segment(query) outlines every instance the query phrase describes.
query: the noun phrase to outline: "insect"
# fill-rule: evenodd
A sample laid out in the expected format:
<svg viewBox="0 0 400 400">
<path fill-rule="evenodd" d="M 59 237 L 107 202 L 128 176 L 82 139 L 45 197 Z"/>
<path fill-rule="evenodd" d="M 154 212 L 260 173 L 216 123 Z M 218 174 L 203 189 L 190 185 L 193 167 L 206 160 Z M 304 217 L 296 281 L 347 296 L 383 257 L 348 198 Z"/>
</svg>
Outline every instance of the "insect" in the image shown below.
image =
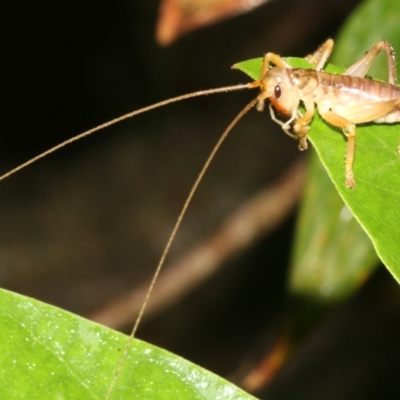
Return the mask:
<svg viewBox="0 0 400 400">
<path fill-rule="evenodd" d="M 223 134 L 206 163 L 208 165 L 223 141 L 232 129 L 245 113 L 255 106 L 258 111 L 263 111 L 265 107 L 265 100 L 269 100 L 269 107 L 272 120 L 279 124 L 287 135 L 299 141 L 299 149 L 304 150 L 308 148 L 307 137 L 315 111 L 315 104 L 321 117 L 330 124 L 341 129 L 347 138 L 347 147 L 345 167 L 345 183 L 347 188 L 356 189 L 353 168 L 355 149 L 356 125 L 370 122 L 381 123 L 400 123 L 400 88 L 397 84 L 397 78 L 394 49 L 387 41 L 378 41 L 362 58 L 352 65 L 341 75 L 328 73 L 322 70 L 326 63 L 333 49 L 334 43 L 333 39 L 328 39 L 313 53 L 304 58 L 315 67 L 311 69 L 292 68 L 285 60 L 275 53 L 265 53 L 259 79 L 249 83 L 199 91 L 169 99 L 134 111 L 109 121 L 69 139 L 29 160 L 1 176 L 0 181 L 67 145 L 124 120 L 166 105 L 195 97 L 254 88 L 260 88 L 260 94 L 243 109 L 234 119 Z M 365 77 L 372 63 L 381 51 L 385 51 L 388 69 L 388 82 L 375 81 Z M 282 121 L 276 117 L 275 110 L 288 120 Z M 301 103 L 305 109 L 304 115 L 300 110 Z M 397 149 L 400 156 L 400 144 Z"/>
<path fill-rule="evenodd" d="M 356 125 L 369 122 L 384 123 L 393 123 L 400 122 L 400 86 L 396 85 L 397 79 L 394 50 L 387 41 L 378 41 L 362 58 L 352 65 L 341 75 L 332 74 L 322 71 L 333 49 L 333 40 L 329 39 L 312 54 L 305 58 L 313 65 L 315 69 L 307 69 L 293 68 L 279 56 L 273 53 L 267 53 L 264 57 L 259 84 L 262 91 L 258 97 L 257 109 L 262 112 L 266 98 L 270 101 L 270 110 L 272 119 L 280 125 L 285 133 L 299 141 L 299 150 L 307 150 L 307 137 L 315 110 L 315 103 L 321 117 L 330 124 L 341 129 L 347 138 L 346 167 L 345 183 L 347 188 L 356 189 L 353 168 L 356 134 Z M 388 83 L 371 80 L 365 76 L 373 61 L 382 50 L 386 52 L 386 56 L 388 67 Z M 274 109 L 290 119 L 284 122 L 280 121 L 275 115 Z M 301 113 L 299 108 L 301 102 L 305 108 L 305 114 Z M 397 152 L 400 154 L 400 145 Z M 276 66 L 271 68 L 271 63 Z"/>
</svg>

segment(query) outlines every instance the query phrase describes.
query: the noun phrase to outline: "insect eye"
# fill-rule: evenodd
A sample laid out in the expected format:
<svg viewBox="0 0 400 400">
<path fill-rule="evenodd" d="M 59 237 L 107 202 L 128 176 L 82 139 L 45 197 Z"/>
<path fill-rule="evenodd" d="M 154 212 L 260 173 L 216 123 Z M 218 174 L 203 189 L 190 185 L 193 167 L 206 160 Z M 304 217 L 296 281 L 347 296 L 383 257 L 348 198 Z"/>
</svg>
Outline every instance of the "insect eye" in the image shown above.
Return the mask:
<svg viewBox="0 0 400 400">
<path fill-rule="evenodd" d="M 282 93 L 281 94 L 281 89 L 279 85 L 276 85 L 274 89 L 274 92 L 275 98 L 278 98 L 276 99 L 280 98 L 280 97 Z"/>
</svg>

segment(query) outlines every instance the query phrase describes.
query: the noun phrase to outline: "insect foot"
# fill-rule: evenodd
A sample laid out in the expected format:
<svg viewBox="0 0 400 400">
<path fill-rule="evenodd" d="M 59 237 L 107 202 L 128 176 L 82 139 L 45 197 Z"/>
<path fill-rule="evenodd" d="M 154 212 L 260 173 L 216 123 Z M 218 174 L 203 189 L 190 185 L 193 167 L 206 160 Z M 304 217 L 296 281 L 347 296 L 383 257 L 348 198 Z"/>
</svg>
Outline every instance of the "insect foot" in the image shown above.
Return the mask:
<svg viewBox="0 0 400 400">
<path fill-rule="evenodd" d="M 355 183 L 353 171 L 347 171 L 346 174 L 346 187 L 350 189 L 356 189 L 356 185 Z"/>
<path fill-rule="evenodd" d="M 303 151 L 307 149 L 308 147 L 307 136 L 300 136 L 299 139 L 298 147 L 300 151 Z"/>
</svg>

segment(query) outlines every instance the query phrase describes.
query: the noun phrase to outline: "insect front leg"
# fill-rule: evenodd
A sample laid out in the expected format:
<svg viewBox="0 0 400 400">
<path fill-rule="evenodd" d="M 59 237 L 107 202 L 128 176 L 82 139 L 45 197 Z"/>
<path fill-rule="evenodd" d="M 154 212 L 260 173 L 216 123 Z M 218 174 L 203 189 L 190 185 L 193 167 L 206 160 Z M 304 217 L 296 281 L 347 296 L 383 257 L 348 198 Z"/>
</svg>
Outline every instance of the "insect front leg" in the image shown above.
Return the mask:
<svg viewBox="0 0 400 400">
<path fill-rule="evenodd" d="M 276 117 L 274 108 L 273 107 L 271 103 L 269 106 L 270 115 L 272 120 L 273 121 L 281 126 L 282 130 L 290 137 L 294 139 L 298 139 L 297 135 L 294 134 L 290 132 L 291 125 L 290 127 L 291 122 L 294 120 L 294 117 L 290 118 L 289 120 L 284 122 L 280 120 Z"/>
<path fill-rule="evenodd" d="M 299 141 L 299 150 L 306 150 L 308 146 L 307 141 L 307 136 L 310 128 L 309 127 L 311 121 L 314 115 L 315 109 L 314 102 L 311 98 L 308 100 L 303 100 L 306 110 L 305 114 L 298 118 L 294 123 L 293 130 Z"/>
<path fill-rule="evenodd" d="M 279 68 L 288 69 L 292 68 L 291 66 L 278 55 L 274 53 L 269 52 L 264 55 L 263 60 L 262 66 L 261 69 L 260 78 L 261 80 L 270 68 L 270 64 L 273 64 Z"/>
<path fill-rule="evenodd" d="M 388 69 L 388 82 L 395 85 L 397 80 L 396 63 L 394 49 L 388 42 L 384 41 L 377 41 L 374 45 L 362 58 L 348 68 L 343 74 L 346 75 L 363 78 L 371 66 L 373 62 L 381 51 L 385 51 Z"/>
</svg>

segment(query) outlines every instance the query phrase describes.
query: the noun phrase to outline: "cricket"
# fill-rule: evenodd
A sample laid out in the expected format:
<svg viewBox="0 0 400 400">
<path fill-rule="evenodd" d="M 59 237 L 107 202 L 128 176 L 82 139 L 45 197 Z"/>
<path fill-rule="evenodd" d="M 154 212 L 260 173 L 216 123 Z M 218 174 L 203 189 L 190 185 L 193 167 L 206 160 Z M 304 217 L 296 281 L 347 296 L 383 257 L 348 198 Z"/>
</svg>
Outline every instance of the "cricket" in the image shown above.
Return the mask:
<svg viewBox="0 0 400 400">
<path fill-rule="evenodd" d="M 345 70 L 342 75 L 329 73 L 323 70 L 335 45 L 333 39 L 328 39 L 313 53 L 304 58 L 314 66 L 310 69 L 293 68 L 279 55 L 269 52 L 264 55 L 259 79 L 249 83 L 198 91 L 168 99 L 131 112 L 104 123 L 71 138 L 42 153 L 0 176 L 0 181 L 27 167 L 35 162 L 72 143 L 101 130 L 130 118 L 170 104 L 196 97 L 247 89 L 260 88 L 260 94 L 241 110 L 228 126 L 210 155 L 205 165 L 207 167 L 225 138 L 241 118 L 254 106 L 261 112 L 265 107 L 265 100 L 269 100 L 269 107 L 272 120 L 280 125 L 285 134 L 299 142 L 299 150 L 306 150 L 308 146 L 307 137 L 316 108 L 324 121 L 341 130 L 347 138 L 347 146 L 345 166 L 345 186 L 354 190 L 356 186 L 353 169 L 356 137 L 356 125 L 373 122 L 390 124 L 400 122 L 400 87 L 397 83 L 396 58 L 393 47 L 386 41 L 377 41 L 363 57 Z M 388 82 L 382 82 L 370 79 L 366 75 L 373 62 L 381 51 L 385 51 L 388 71 Z M 286 118 L 285 122 L 278 118 L 275 112 Z M 302 104 L 306 113 L 299 111 Z M 400 144 L 397 149 L 400 156 Z"/>
<path fill-rule="evenodd" d="M 328 39 L 313 53 L 304 58 L 313 65 L 312 69 L 293 68 L 279 55 L 269 52 L 264 55 L 259 79 L 249 83 L 199 91 L 165 100 L 129 113 L 102 124 L 65 141 L 0 176 L 0 181 L 10 176 L 67 145 L 122 121 L 166 105 L 196 97 L 219 93 L 258 88 L 260 93 L 240 111 L 227 127 L 211 152 L 192 187 L 174 226 L 160 259 L 130 337 L 134 338 L 167 255 L 192 199 L 203 177 L 221 145 L 238 121 L 251 109 L 255 107 L 260 112 L 265 109 L 265 102 L 269 100 L 269 109 L 272 120 L 279 124 L 286 134 L 297 141 L 300 151 L 308 148 L 308 133 L 316 110 L 323 120 L 342 131 L 347 139 L 344 176 L 345 187 L 356 190 L 356 179 L 353 169 L 356 145 L 357 125 L 367 123 L 382 123 L 391 124 L 400 122 L 400 88 L 397 84 L 397 79 L 394 49 L 387 41 L 378 41 L 365 54 L 362 58 L 347 68 L 343 74 L 338 75 L 325 72 L 324 68 L 334 47 L 334 40 Z M 370 79 L 366 75 L 371 65 L 382 50 L 386 53 L 388 81 L 382 82 Z M 128 344 L 122 353 L 120 361 L 105 399 L 110 397 L 129 349 Z M 400 156 L 400 144 L 396 150 Z"/>
</svg>

